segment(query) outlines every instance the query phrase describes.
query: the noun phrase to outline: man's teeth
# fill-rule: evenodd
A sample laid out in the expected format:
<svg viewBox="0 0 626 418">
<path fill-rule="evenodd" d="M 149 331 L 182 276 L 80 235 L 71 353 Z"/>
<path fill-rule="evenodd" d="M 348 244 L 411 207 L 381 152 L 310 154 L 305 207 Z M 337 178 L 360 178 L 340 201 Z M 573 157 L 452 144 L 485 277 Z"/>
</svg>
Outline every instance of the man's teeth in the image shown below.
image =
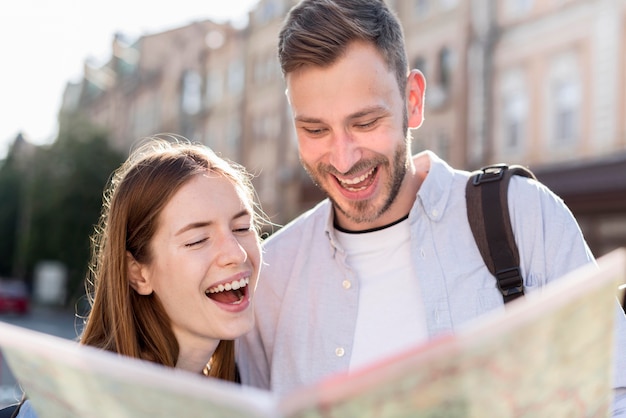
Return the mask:
<svg viewBox="0 0 626 418">
<path fill-rule="evenodd" d="M 358 177 L 351 179 L 338 179 L 341 184 L 347 186 L 357 184 L 363 181 L 369 177 L 370 176 L 371 176 L 375 169 L 375 167 L 368 172 Z"/>
<path fill-rule="evenodd" d="M 243 279 L 233 281 L 229 283 L 222 284 L 210 288 L 204 293 L 216 293 L 233 290 L 237 290 L 246 286 L 249 284 L 249 278 L 241 278 Z"/>
</svg>

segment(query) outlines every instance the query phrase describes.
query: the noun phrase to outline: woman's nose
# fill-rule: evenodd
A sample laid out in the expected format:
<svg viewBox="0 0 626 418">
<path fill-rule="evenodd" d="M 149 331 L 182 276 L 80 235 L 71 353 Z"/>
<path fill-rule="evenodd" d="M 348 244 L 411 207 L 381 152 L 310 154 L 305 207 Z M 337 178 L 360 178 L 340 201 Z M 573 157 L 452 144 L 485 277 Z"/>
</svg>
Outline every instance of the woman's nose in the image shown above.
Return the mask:
<svg viewBox="0 0 626 418">
<path fill-rule="evenodd" d="M 240 264 L 246 261 L 248 256 L 246 251 L 237 238 L 231 233 L 228 234 L 221 240 L 219 250 L 219 263 L 223 265 L 236 264 Z"/>
</svg>

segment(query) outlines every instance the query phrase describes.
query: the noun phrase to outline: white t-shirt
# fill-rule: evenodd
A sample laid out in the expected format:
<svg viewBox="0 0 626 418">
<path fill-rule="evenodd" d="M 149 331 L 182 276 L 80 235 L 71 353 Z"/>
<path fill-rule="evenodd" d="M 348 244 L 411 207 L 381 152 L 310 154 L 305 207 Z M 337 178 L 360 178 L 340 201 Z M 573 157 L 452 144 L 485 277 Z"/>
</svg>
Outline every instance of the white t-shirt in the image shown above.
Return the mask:
<svg viewBox="0 0 626 418">
<path fill-rule="evenodd" d="M 405 220 L 384 229 L 362 233 L 349 233 L 336 231 L 338 240 L 346 251 L 348 265 L 354 270 L 359 282 L 359 306 L 353 350 L 350 362 L 350 371 L 366 364 L 398 353 L 427 340 L 427 331 L 423 304 L 419 284 L 411 267 L 410 252 L 410 236 L 408 220 Z"/>
</svg>

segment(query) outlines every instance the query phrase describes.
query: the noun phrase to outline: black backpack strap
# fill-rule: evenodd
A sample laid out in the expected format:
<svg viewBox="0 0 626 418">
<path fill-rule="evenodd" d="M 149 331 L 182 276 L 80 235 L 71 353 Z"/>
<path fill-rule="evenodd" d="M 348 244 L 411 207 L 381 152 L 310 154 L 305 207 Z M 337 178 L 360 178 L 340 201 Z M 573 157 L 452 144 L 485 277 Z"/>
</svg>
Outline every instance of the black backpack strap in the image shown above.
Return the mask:
<svg viewBox="0 0 626 418">
<path fill-rule="evenodd" d="M 4 407 L 0 409 L 0 418 L 12 418 L 16 417 L 18 412 L 19 412 L 19 408 L 21 405 L 21 403 L 15 403 Z"/>
<path fill-rule="evenodd" d="M 531 178 L 536 179 L 533 173 L 523 166 L 498 164 L 485 167 L 473 173 L 467 183 L 466 188 L 467 213 L 470 226 L 482 257 L 489 270 L 497 279 L 497 286 L 503 296 L 505 304 L 524 294 L 523 283 L 520 267 L 519 255 L 511 225 L 508 204 L 508 184 L 512 175 L 520 175 Z"/>
</svg>

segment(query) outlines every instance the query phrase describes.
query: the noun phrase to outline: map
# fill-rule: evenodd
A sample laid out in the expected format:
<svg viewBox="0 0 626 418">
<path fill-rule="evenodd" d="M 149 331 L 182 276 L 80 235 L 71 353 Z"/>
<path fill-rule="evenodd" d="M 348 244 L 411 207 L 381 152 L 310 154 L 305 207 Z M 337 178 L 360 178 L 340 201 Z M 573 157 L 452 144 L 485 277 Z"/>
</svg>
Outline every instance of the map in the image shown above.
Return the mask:
<svg viewBox="0 0 626 418">
<path fill-rule="evenodd" d="M 614 325 L 617 303 L 618 286 L 626 282 L 626 249 L 619 249 L 598 260 L 598 266 L 588 265 L 539 290 L 508 304 L 505 310 L 484 316 L 451 335 L 446 335 L 348 374 L 337 375 L 279 397 L 270 392 L 221 381 L 117 355 L 60 338 L 0 322 L 0 346 L 12 371 L 26 392 L 40 418 L 107 417 L 164 417 L 181 416 L 284 418 L 378 418 L 533 417 L 605 417 L 610 415 Z"/>
</svg>

